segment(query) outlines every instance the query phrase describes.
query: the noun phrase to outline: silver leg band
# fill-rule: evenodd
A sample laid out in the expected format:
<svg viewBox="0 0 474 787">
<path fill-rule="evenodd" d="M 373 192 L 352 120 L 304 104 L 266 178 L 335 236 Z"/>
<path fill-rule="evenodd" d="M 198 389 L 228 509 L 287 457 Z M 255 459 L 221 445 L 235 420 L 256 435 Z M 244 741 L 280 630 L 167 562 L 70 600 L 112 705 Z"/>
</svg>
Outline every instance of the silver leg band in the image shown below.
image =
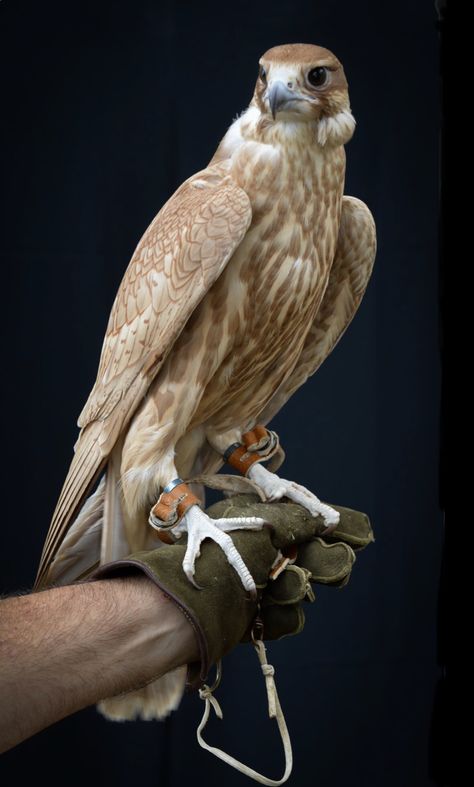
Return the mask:
<svg viewBox="0 0 474 787">
<path fill-rule="evenodd" d="M 168 493 L 170 492 L 177 486 L 184 483 L 183 479 L 179 478 L 174 479 L 165 486 L 162 491 L 164 493 Z"/>
</svg>

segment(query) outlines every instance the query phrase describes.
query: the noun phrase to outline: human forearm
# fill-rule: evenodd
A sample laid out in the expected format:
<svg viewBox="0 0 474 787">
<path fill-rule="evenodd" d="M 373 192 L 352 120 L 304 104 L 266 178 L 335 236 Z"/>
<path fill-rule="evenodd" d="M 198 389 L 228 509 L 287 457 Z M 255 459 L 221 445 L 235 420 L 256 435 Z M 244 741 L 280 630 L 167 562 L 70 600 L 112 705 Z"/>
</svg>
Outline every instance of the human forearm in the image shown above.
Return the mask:
<svg viewBox="0 0 474 787">
<path fill-rule="evenodd" d="M 198 659 L 198 652 L 193 630 L 180 611 L 145 577 L 137 576 L 56 588 L 40 593 L 0 601 L 0 751 L 4 751 L 56 721 L 104 698 L 138 687 L 176 667 Z"/>
</svg>

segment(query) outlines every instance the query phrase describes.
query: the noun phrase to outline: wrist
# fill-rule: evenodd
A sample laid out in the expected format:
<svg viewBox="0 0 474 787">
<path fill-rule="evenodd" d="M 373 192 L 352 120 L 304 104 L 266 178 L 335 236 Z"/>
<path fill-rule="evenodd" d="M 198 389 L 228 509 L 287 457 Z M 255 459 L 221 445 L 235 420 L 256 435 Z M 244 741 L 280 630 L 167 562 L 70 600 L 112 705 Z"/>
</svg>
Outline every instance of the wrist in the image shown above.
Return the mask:
<svg viewBox="0 0 474 787">
<path fill-rule="evenodd" d="M 164 595 L 156 585 L 143 574 L 138 573 L 104 579 L 88 584 L 96 586 L 98 591 L 109 599 L 110 612 L 103 626 L 103 656 L 114 677 L 113 693 L 128 692 L 143 685 L 177 667 L 198 659 L 198 649 L 193 629 L 177 606 Z"/>
</svg>

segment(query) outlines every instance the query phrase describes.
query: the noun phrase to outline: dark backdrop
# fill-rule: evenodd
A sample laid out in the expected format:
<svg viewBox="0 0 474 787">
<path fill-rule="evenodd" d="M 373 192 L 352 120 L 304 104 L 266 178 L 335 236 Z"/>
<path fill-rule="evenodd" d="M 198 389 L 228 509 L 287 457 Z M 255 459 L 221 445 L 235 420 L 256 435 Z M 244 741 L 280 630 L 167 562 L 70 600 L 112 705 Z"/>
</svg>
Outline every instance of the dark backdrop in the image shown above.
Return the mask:
<svg viewBox="0 0 474 787">
<path fill-rule="evenodd" d="M 0 246 L 3 281 L 3 479 L 1 555 L 1 588 L 8 593 L 31 586 L 52 509 L 67 469 L 76 432 L 75 421 L 92 384 L 111 302 L 135 244 L 157 210 L 183 179 L 206 164 L 233 117 L 246 106 L 252 94 L 260 54 L 274 44 L 299 41 L 317 42 L 334 50 L 344 63 L 358 128 L 348 148 L 347 192 L 366 200 L 376 217 L 379 245 L 375 272 L 362 307 L 346 336 L 314 379 L 295 395 L 274 423 L 288 452 L 285 473 L 330 500 L 369 512 L 378 540 L 358 558 L 350 585 L 342 591 L 320 590 L 302 635 L 270 646 L 295 751 L 294 786 L 423 787 L 434 783 L 430 770 L 431 722 L 439 671 L 436 660 L 436 618 L 442 530 L 437 495 L 439 383 L 437 296 L 438 122 L 438 36 L 432 1 L 387 3 L 345 0 L 318 2 L 199 2 L 38 2 L 0 1 L 2 108 L 2 177 L 4 192 Z M 109 723 L 90 709 L 58 724 L 2 757 L 0 771 L 5 784 L 26 784 L 27 778 L 47 779 L 48 786 L 156 784 L 166 787 L 190 783 L 240 785 L 250 783 L 197 747 L 194 730 L 202 707 L 196 695 L 185 698 L 180 711 L 165 723 Z M 220 693 L 226 720 L 211 724 L 210 738 L 276 776 L 283 764 L 275 732 L 265 715 L 265 701 L 253 653 L 243 646 L 227 659 Z"/>
</svg>

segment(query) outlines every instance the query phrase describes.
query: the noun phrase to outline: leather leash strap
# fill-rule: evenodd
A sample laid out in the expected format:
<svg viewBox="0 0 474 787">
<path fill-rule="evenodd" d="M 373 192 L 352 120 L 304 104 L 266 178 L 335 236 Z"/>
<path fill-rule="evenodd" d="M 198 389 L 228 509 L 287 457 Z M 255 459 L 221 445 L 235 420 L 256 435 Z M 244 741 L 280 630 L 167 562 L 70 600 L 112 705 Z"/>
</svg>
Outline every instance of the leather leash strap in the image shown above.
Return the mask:
<svg viewBox="0 0 474 787">
<path fill-rule="evenodd" d="M 199 691 L 200 696 L 205 702 L 205 710 L 201 721 L 197 729 L 197 739 L 200 746 L 245 775 L 264 785 L 271 787 L 277 787 L 287 781 L 292 771 L 293 759 L 291 743 L 286 723 L 278 696 L 274 678 L 274 667 L 267 662 L 265 645 L 261 639 L 253 640 L 253 644 L 257 653 L 266 684 L 268 703 L 269 717 L 276 719 L 284 749 L 285 759 L 285 770 L 283 776 L 278 780 L 271 779 L 256 771 L 220 749 L 209 745 L 202 737 L 202 733 L 207 724 L 212 706 L 218 718 L 223 719 L 223 713 L 217 700 L 213 695 L 213 691 L 217 686 L 220 678 L 212 688 L 206 685 Z"/>
</svg>

